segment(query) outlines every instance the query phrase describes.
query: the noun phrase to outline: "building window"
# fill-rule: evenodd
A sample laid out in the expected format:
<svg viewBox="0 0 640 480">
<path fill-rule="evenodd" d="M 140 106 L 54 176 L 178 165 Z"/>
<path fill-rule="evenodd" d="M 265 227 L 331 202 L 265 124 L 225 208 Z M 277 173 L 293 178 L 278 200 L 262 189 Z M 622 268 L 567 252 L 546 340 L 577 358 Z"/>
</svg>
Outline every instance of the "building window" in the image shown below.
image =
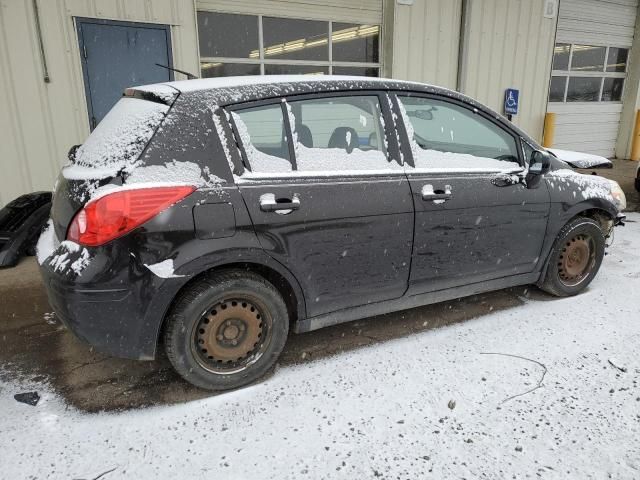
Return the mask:
<svg viewBox="0 0 640 480">
<path fill-rule="evenodd" d="M 285 74 L 330 74 L 368 76 L 376 77 L 380 75 L 380 26 L 311 20 L 272 17 L 260 15 L 246 15 L 199 11 L 197 15 L 202 78 L 236 75 Z"/>
<path fill-rule="evenodd" d="M 628 48 L 608 46 L 596 46 L 562 43 L 556 43 L 554 50 L 552 73 L 549 94 L 549 102 L 621 102 L 627 68 Z"/>
</svg>

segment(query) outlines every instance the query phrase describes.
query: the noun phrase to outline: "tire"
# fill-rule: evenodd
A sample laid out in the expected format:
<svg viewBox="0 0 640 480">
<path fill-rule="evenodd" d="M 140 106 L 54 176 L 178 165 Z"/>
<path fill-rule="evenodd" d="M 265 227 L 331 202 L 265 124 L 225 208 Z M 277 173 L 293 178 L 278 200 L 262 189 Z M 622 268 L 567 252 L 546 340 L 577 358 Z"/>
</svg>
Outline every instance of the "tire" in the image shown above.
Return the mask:
<svg viewBox="0 0 640 480">
<path fill-rule="evenodd" d="M 289 324 L 288 312 L 283 298 L 274 286 L 259 275 L 245 271 L 231 270 L 209 274 L 180 294 L 170 311 L 164 333 L 164 342 L 167 355 L 175 370 L 187 381 L 200 388 L 215 391 L 237 388 L 248 384 L 263 376 L 275 363 L 285 345 Z"/>
<path fill-rule="evenodd" d="M 601 227 L 596 221 L 585 217 L 578 217 L 573 219 L 561 229 L 549 255 L 546 273 L 541 288 L 548 293 L 556 296 L 563 297 L 576 295 L 584 290 L 591 282 L 597 273 L 604 257 L 605 243 L 605 237 Z"/>
</svg>

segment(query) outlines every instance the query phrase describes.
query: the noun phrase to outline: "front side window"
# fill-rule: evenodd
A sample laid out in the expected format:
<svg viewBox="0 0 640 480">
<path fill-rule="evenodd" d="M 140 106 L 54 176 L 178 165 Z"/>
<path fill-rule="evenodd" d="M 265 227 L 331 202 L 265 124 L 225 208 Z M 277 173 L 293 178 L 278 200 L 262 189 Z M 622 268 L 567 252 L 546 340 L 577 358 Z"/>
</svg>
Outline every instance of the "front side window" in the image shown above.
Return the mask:
<svg viewBox="0 0 640 480">
<path fill-rule="evenodd" d="M 399 96 L 399 102 L 416 168 L 427 169 L 499 169 L 519 167 L 517 144 L 515 138 L 506 131 L 483 117 L 475 111 L 455 104 L 431 98 L 406 96 Z"/>
</svg>

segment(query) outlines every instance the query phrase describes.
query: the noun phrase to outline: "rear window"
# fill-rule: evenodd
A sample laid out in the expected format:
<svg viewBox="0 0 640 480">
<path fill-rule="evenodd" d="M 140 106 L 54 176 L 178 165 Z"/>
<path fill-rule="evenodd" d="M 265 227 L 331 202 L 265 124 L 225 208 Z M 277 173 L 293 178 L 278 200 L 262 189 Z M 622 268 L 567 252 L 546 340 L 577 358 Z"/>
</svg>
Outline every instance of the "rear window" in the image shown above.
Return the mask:
<svg viewBox="0 0 640 480">
<path fill-rule="evenodd" d="M 137 98 L 123 97 L 109 112 L 76 153 L 75 164 L 82 167 L 109 170 L 113 176 L 120 170 L 129 170 L 134 166 L 143 150 L 170 107 L 163 104 Z"/>
</svg>

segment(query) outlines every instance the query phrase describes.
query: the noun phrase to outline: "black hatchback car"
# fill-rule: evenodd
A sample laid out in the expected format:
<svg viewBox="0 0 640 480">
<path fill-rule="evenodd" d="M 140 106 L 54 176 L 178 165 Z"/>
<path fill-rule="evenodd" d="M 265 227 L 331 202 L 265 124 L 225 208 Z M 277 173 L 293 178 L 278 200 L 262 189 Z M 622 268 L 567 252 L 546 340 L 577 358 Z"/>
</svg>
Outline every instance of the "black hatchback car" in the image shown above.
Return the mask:
<svg viewBox="0 0 640 480">
<path fill-rule="evenodd" d="M 82 146 L 73 149 L 55 187 L 50 223 L 38 242 L 38 257 L 51 305 L 60 319 L 80 338 L 109 355 L 144 360 L 153 359 L 162 343 L 175 369 L 189 382 L 212 391 L 237 387 L 259 378 L 272 367 L 283 348 L 289 331 L 305 332 L 333 324 L 516 285 L 535 284 L 553 295 L 566 296 L 580 293 L 597 274 L 612 227 L 621 222 L 624 196 L 617 184 L 600 177 L 577 174 L 500 115 L 469 98 L 449 90 L 421 84 L 380 79 L 299 76 L 295 77 L 245 77 L 175 82 L 129 89 Z"/>
</svg>

